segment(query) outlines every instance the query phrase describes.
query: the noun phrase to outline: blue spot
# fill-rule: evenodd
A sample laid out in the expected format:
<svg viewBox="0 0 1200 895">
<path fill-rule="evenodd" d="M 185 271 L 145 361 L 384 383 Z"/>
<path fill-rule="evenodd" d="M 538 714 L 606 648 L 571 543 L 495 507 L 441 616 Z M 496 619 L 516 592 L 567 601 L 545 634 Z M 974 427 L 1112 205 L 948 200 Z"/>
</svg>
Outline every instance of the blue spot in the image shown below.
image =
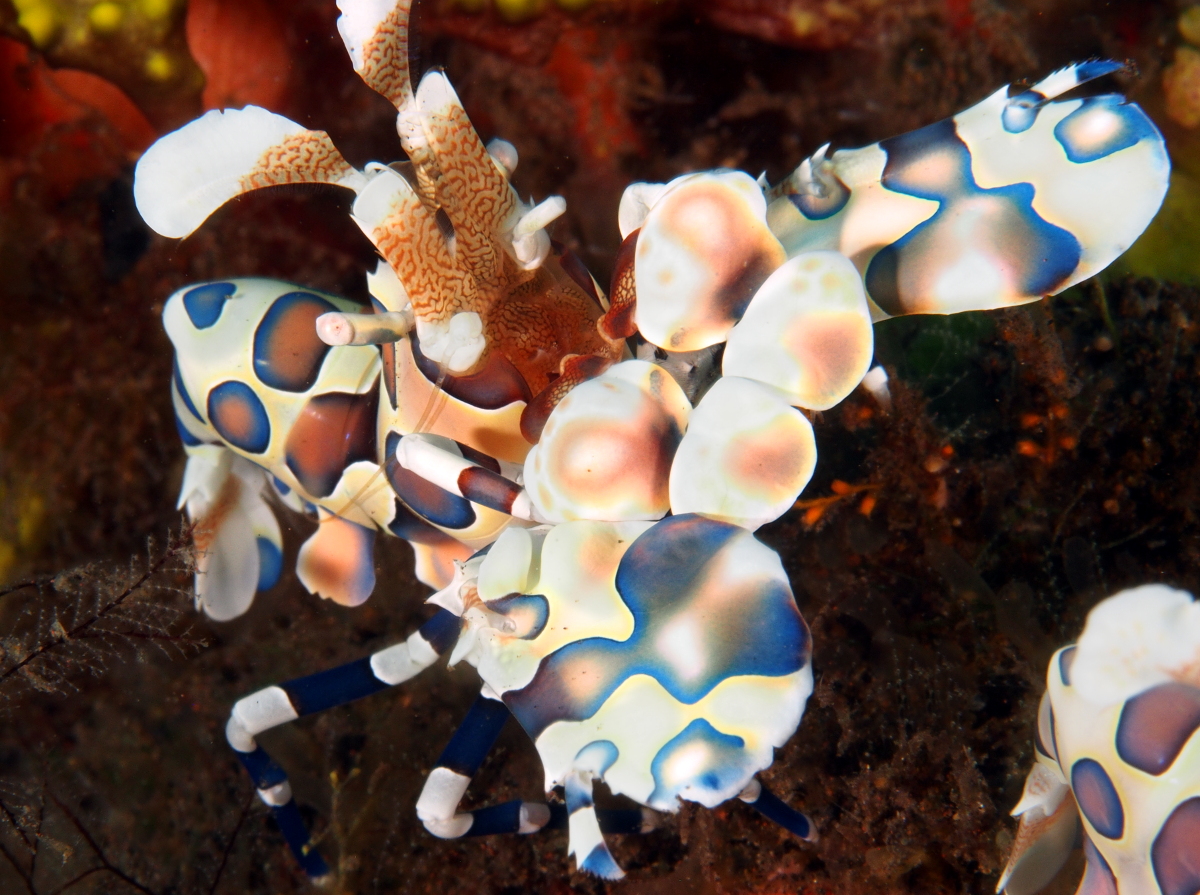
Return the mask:
<svg viewBox="0 0 1200 895">
<path fill-rule="evenodd" d="M 418 516 L 398 499 L 395 499 L 393 516 L 387 527 L 392 534 L 410 542 L 435 547 L 451 547 L 458 543 L 455 539 Z"/>
<path fill-rule="evenodd" d="M 256 377 L 269 387 L 291 392 L 305 392 L 316 382 L 323 362 L 330 349 L 316 334 L 315 320 L 323 314 L 339 310 L 333 304 L 318 296 L 305 292 L 291 292 L 281 296 L 272 303 L 255 332 L 253 344 L 253 357 Z"/>
<path fill-rule="evenodd" d="M 173 380 L 178 394 L 188 411 L 198 420 L 202 423 L 205 423 L 204 418 L 196 407 L 183 383 L 180 369 L 178 363 L 178 356 L 175 357 L 173 367 Z"/>
<path fill-rule="evenodd" d="M 1010 98 L 1001 114 L 1002 125 L 1007 132 L 1015 134 L 1021 133 L 1029 129 L 1035 122 L 1045 100 L 1044 96 L 1036 91 L 1028 90 Z"/>
<path fill-rule="evenodd" d="M 264 453 L 270 444 L 270 425 L 266 410 L 261 400 L 249 386 L 239 381 L 231 380 L 219 384 L 210 391 L 207 404 L 208 415 L 214 429 L 227 443 L 248 453 Z"/>
<path fill-rule="evenodd" d="M 505 616 L 517 626 L 515 634 L 519 639 L 530 640 L 535 638 L 544 630 L 549 614 L 549 602 L 543 594 L 511 594 L 488 602 L 486 606 L 490 610 Z"/>
<path fill-rule="evenodd" d="M 619 756 L 619 751 L 616 745 L 610 740 L 596 740 L 581 748 L 576 755 L 573 763 L 575 767 L 589 769 L 598 776 L 602 777 L 615 762 Z"/>
<path fill-rule="evenodd" d="M 278 546 L 265 537 L 259 536 L 256 539 L 260 564 L 258 581 L 256 589 L 262 591 L 269 589 L 278 582 L 282 568 L 282 552 Z"/>
<path fill-rule="evenodd" d="M 623 873 L 612 857 L 605 844 L 602 842 L 593 848 L 587 857 L 579 866 L 580 871 L 592 874 L 603 879 L 614 880 L 620 878 Z"/>
<path fill-rule="evenodd" d="M 1069 160 L 1075 163 L 1092 162 L 1133 146 L 1144 140 L 1157 143 L 1163 140 L 1157 129 L 1137 105 L 1126 103 L 1123 97 L 1111 94 L 1087 98 L 1081 101 L 1080 107 L 1065 117 L 1054 129 L 1054 136 L 1062 146 Z M 1099 128 L 1095 126 L 1098 118 L 1111 120 L 1116 126 Z"/>
<path fill-rule="evenodd" d="M 431 483 L 412 472 L 401 467 L 394 459 L 400 436 L 394 432 L 388 432 L 385 443 L 386 472 L 388 480 L 397 496 L 420 517 L 445 528 L 458 529 L 469 528 L 476 520 L 476 515 L 469 501 Z"/>
<path fill-rule="evenodd" d="M 534 740 L 549 724 L 561 720 L 582 720 L 592 716 L 624 680 L 641 673 L 652 677 L 680 702 L 694 704 L 725 679 L 744 675 L 785 676 L 803 669 L 811 656 L 811 636 L 799 613 L 776 554 L 737 526 L 688 514 L 666 518 L 642 534 L 623 556 L 616 575 L 616 589 L 634 617 L 634 631 L 625 642 L 595 636 L 567 644 L 544 659 L 527 687 L 506 692 L 503 698 Z M 748 550 L 761 551 L 761 561 L 751 569 L 732 564 L 727 548 L 735 546 L 742 564 Z M 717 575 L 726 586 L 713 587 Z"/>
<path fill-rule="evenodd" d="M 709 805 L 718 803 L 729 797 L 731 789 L 741 789 L 754 769 L 743 738 L 722 733 L 702 718 L 694 720 L 680 733 L 662 747 L 652 761 L 650 768 L 656 787 L 646 801 L 647 806 L 661 810 L 672 810 L 680 796 Z"/>
<path fill-rule="evenodd" d="M 842 181 L 830 172 L 818 170 L 813 174 L 826 195 L 820 196 L 808 193 L 796 193 L 787 195 L 793 205 L 806 219 L 814 221 L 827 219 L 839 213 L 848 203 L 851 191 Z"/>
<path fill-rule="evenodd" d="M 285 497 L 291 493 L 291 488 L 276 476 L 272 476 L 272 482 L 277 492 L 281 497 Z"/>
<path fill-rule="evenodd" d="M 182 299 L 186 311 L 193 325 L 198 329 L 211 328 L 220 318 L 226 301 L 236 292 L 236 285 L 226 282 L 216 282 L 195 287 L 184 294 Z"/>
<path fill-rule="evenodd" d="M 958 135 L 954 121 L 949 119 L 880 143 L 888 156 L 880 182 L 893 192 L 938 202 L 938 209 L 932 216 L 877 253 L 868 266 L 865 281 L 872 299 L 886 312 L 895 316 L 921 308 L 936 284 L 936 277 L 966 251 L 990 255 L 1011 278 L 1013 287 L 1028 297 L 1052 293 L 1076 268 L 1082 253 L 1079 242 L 1071 233 L 1042 219 L 1032 207 L 1035 190 L 1030 182 L 985 189 L 978 187 L 971 170 L 971 153 Z"/>
<path fill-rule="evenodd" d="M 1076 761 L 1071 770 L 1071 786 L 1082 813 L 1097 832 L 1109 839 L 1119 839 L 1123 832 L 1124 817 L 1121 802 L 1109 775 L 1097 761 L 1087 758 Z"/>
<path fill-rule="evenodd" d="M 195 436 L 187 429 L 177 413 L 173 413 L 174 419 L 179 436 L 184 445 L 194 447 L 204 443 L 202 440 Z"/>
</svg>

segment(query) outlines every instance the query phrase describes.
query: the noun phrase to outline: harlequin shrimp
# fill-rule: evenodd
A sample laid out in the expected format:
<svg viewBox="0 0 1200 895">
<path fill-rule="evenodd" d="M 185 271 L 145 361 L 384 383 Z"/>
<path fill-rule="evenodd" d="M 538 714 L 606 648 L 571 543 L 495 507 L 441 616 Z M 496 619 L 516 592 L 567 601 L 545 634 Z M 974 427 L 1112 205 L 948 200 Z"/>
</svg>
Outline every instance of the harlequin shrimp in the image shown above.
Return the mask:
<svg viewBox="0 0 1200 895">
<path fill-rule="evenodd" d="M 595 778 L 650 809 L 673 811 L 681 797 L 712 806 L 736 795 L 801 837 L 813 838 L 812 825 L 754 779 L 796 728 L 811 688 L 810 641 L 778 556 L 750 533 L 789 510 L 817 462 L 809 412 L 833 408 L 865 378 L 873 355 L 872 321 L 893 313 L 950 312 L 1031 301 L 1102 269 L 1143 230 L 1164 196 L 1168 166 L 1161 138 L 1138 108 L 1117 97 L 1060 101 L 1064 91 L 1120 67 L 1108 62 L 1070 66 L 1023 93 L 1004 90 L 947 122 L 861 150 L 817 153 L 775 189 L 738 171 L 716 170 L 628 188 L 618 213 L 623 242 L 607 300 L 574 258 L 555 249 L 544 229 L 564 208 L 556 197 L 530 208 L 509 187 L 516 151 L 503 141 L 483 146 L 443 74 L 429 73 L 413 91 L 407 61 L 408 1 L 340 0 L 339 30 L 360 76 L 395 105 L 407 163 L 353 170 L 326 137 L 259 108 L 210 113 L 157 143 L 140 162 L 135 192 L 144 217 L 162 234 L 184 236 L 226 200 L 254 188 L 289 182 L 329 183 L 355 191 L 354 218 L 385 259 L 369 280 L 372 308 L 275 280 L 236 280 L 181 289 L 163 313 L 178 355 L 172 395 L 189 458 L 181 500 L 204 534 L 197 599 L 213 618 L 235 617 L 279 571 L 281 541 L 266 489 L 297 509 L 315 509 L 322 522 L 299 556 L 299 576 L 310 590 L 355 605 L 374 588 L 370 544 L 378 527 L 412 541 L 439 612 L 406 641 L 357 662 L 262 690 L 236 703 L 226 733 L 307 873 L 320 878 L 329 868 L 311 847 L 284 773 L 253 739 L 265 729 L 404 682 L 446 653 L 479 669 L 482 694 L 430 777 L 416 810 L 431 833 L 452 837 L 566 826 L 579 867 L 610 878 L 620 875 L 602 833 L 640 830 L 644 814 L 595 810 L 590 789 Z M 533 739 L 546 770 L 545 788 L 564 787 L 566 809 L 536 800 L 459 813 L 465 788 L 510 712 Z"/>
<path fill-rule="evenodd" d="M 1200 890 L 1200 686 L 1200 606 L 1186 593 L 1157 584 L 1127 590 L 1101 602 L 1092 610 L 1078 644 L 1060 649 L 1049 662 L 1046 691 L 1039 706 L 1034 764 L 1013 814 L 1021 819 L 1012 853 L 997 890 L 1014 895 L 1039 892 L 1058 873 L 1081 835 L 1087 868 L 1078 894 L 1133 893 L 1140 895 L 1193 895 Z"/>
<path fill-rule="evenodd" d="M 181 290 L 166 303 L 164 320 L 177 352 L 172 399 L 190 460 L 180 501 L 207 534 L 197 579 L 198 602 L 213 618 L 228 619 L 246 610 L 255 590 L 270 586 L 280 567 L 280 534 L 264 495 L 270 481 L 286 503 L 315 510 L 322 524 L 300 552 L 299 575 L 309 590 L 350 605 L 364 601 L 374 586 L 372 543 L 377 527 L 412 541 L 422 581 L 445 585 L 451 562 L 496 537 L 506 520 L 464 501 L 435 493 L 387 461 L 401 433 L 426 431 L 449 450 L 494 457 L 497 471 L 521 462 L 553 401 L 574 383 L 621 357 L 625 347 L 598 326 L 607 308 L 598 287 L 575 257 L 552 244 L 544 229 L 566 206 L 555 196 L 533 208 L 520 201 L 508 180 L 518 161 L 514 147 L 499 140 L 484 148 L 444 75 L 430 72 L 414 93 L 407 69 L 407 3 L 344 3 L 339 28 L 359 75 L 398 108 L 397 128 L 409 162 L 353 169 L 327 137 L 260 108 L 211 112 L 157 142 L 140 160 L 134 185 L 138 208 L 149 224 L 163 235 L 186 236 L 225 201 L 253 189 L 284 183 L 328 183 L 355 191 L 353 218 L 385 259 L 369 281 L 372 309 L 300 287 L 261 279 L 212 283 Z"/>
<path fill-rule="evenodd" d="M 614 880 L 624 875 L 605 845 L 604 833 L 639 832 L 649 819 L 642 811 L 596 810 L 591 799 L 594 779 L 655 811 L 675 812 L 681 798 L 713 807 L 736 796 L 801 838 L 816 838 L 810 821 L 768 791 L 756 778 L 795 730 L 812 689 L 811 640 L 778 555 L 740 527 L 688 514 L 653 522 L 577 522 L 528 529 L 509 527 L 487 552 L 460 566 L 454 582 L 431 600 L 443 608 L 406 641 L 353 663 L 258 691 L 234 704 L 226 735 L 273 811 L 296 857 L 310 876 L 323 877 L 329 868 L 309 840 L 284 772 L 253 738 L 270 727 L 401 684 L 451 650 L 450 663 L 465 660 L 477 668 L 484 684 L 480 695 L 431 771 L 415 809 L 428 831 L 442 838 L 536 831 L 566 825 L 578 869 Z M 545 771 L 545 791 L 563 786 L 566 806 L 539 801 L 516 801 L 460 813 L 459 802 L 511 713 L 534 741 Z"/>
</svg>

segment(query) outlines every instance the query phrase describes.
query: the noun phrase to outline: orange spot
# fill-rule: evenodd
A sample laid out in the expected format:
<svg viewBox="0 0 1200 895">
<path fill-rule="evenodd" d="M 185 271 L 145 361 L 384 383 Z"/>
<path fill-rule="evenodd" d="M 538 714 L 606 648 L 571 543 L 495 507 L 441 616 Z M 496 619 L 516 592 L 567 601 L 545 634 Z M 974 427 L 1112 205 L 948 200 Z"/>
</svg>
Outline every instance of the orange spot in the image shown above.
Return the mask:
<svg viewBox="0 0 1200 895">
<path fill-rule="evenodd" d="M 877 501 L 876 497 L 871 494 L 864 495 L 864 497 L 859 506 L 859 512 L 864 516 L 869 517 L 876 505 Z"/>
<path fill-rule="evenodd" d="M 1078 441 L 1076 437 L 1072 436 L 1064 436 L 1058 441 L 1061 447 L 1066 450 L 1073 450 L 1077 447 Z"/>
<path fill-rule="evenodd" d="M 830 486 L 832 491 L 839 496 L 844 496 L 850 494 L 853 490 L 851 485 L 841 480 L 834 480 Z"/>
<path fill-rule="evenodd" d="M 731 459 L 735 480 L 745 487 L 768 493 L 787 487 L 798 479 L 806 459 L 793 439 L 787 437 L 788 431 L 780 431 L 780 427 L 765 427 L 761 431 L 748 432 L 731 440 L 726 456 Z"/>
<path fill-rule="evenodd" d="M 812 527 L 821 519 L 825 511 L 826 505 L 810 507 L 805 513 L 803 517 L 803 522 L 805 526 Z"/>
<path fill-rule="evenodd" d="M 947 458 L 952 457 L 955 453 L 954 448 L 950 445 L 945 445 L 941 450 L 942 456 Z"/>
<path fill-rule="evenodd" d="M 1039 414 L 1030 413 L 1026 413 L 1021 415 L 1019 422 L 1021 428 L 1027 429 L 1036 427 L 1042 423 L 1043 419 Z"/>
<path fill-rule="evenodd" d="M 833 393 L 841 393 L 852 380 L 856 383 L 862 375 L 870 356 L 872 335 L 869 322 L 854 311 L 828 311 L 818 314 L 807 314 L 797 318 L 779 339 L 789 355 L 797 361 L 803 371 L 799 388 L 813 399 L 828 400 Z"/>
<path fill-rule="evenodd" d="M 366 538 L 374 536 L 360 527 L 332 515 L 322 520 L 316 532 L 306 545 L 304 560 L 307 583 L 315 593 L 343 605 L 358 605 L 366 597 L 352 586 L 363 576 L 362 562 L 370 554 L 365 551 Z"/>
<path fill-rule="evenodd" d="M 1018 453 L 1023 456 L 1032 457 L 1041 455 L 1041 448 L 1034 442 L 1027 440 L 1021 440 L 1017 442 L 1016 448 Z"/>
</svg>

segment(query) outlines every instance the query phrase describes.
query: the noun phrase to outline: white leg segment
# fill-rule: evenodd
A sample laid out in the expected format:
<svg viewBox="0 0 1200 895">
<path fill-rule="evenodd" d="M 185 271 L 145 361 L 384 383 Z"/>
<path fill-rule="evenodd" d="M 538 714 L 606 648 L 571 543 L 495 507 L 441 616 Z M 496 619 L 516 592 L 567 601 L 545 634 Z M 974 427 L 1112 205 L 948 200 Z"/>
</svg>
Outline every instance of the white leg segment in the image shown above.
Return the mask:
<svg viewBox="0 0 1200 895">
<path fill-rule="evenodd" d="M 235 704 L 226 728 L 226 735 L 231 747 L 240 752 L 253 752 L 256 746 L 254 738 L 257 734 L 272 727 L 294 720 L 299 716 L 284 690 L 276 686 L 271 686 L 244 697 Z"/>
<path fill-rule="evenodd" d="M 470 782 L 470 777 L 455 772 L 445 767 L 437 767 L 429 775 L 416 806 L 419 819 L 430 833 L 440 838 L 459 838 L 469 830 L 473 821 L 472 814 L 455 814 L 456 810 Z"/>
<path fill-rule="evenodd" d="M 371 655 L 370 660 L 371 670 L 378 679 L 389 685 L 395 685 L 406 681 L 434 663 L 439 655 L 419 632 L 415 632 L 404 642 Z"/>
</svg>

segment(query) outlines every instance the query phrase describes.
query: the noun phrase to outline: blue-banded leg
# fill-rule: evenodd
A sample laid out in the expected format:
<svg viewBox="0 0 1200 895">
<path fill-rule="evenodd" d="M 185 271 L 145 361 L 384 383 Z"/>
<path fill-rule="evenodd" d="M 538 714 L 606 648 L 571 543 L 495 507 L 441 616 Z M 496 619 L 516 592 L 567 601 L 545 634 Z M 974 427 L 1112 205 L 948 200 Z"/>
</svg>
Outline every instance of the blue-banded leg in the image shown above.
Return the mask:
<svg viewBox="0 0 1200 895">
<path fill-rule="evenodd" d="M 739 795 L 740 799 L 753 807 L 768 819 L 783 827 L 798 837 L 809 842 L 816 842 L 818 838 L 817 831 L 809 817 L 793 808 L 769 791 L 757 778 L 753 778 Z"/>
<path fill-rule="evenodd" d="M 286 773 L 255 741 L 255 735 L 278 725 L 368 696 L 408 680 L 432 664 L 455 643 L 461 629 L 461 619 L 443 608 L 405 641 L 361 659 L 321 672 L 257 691 L 235 703 L 226 727 L 227 740 L 254 781 L 260 797 L 271 808 L 289 846 L 308 876 L 316 879 L 329 874 L 329 868 L 316 849 L 311 847 L 309 834 L 293 797 Z"/>
</svg>

